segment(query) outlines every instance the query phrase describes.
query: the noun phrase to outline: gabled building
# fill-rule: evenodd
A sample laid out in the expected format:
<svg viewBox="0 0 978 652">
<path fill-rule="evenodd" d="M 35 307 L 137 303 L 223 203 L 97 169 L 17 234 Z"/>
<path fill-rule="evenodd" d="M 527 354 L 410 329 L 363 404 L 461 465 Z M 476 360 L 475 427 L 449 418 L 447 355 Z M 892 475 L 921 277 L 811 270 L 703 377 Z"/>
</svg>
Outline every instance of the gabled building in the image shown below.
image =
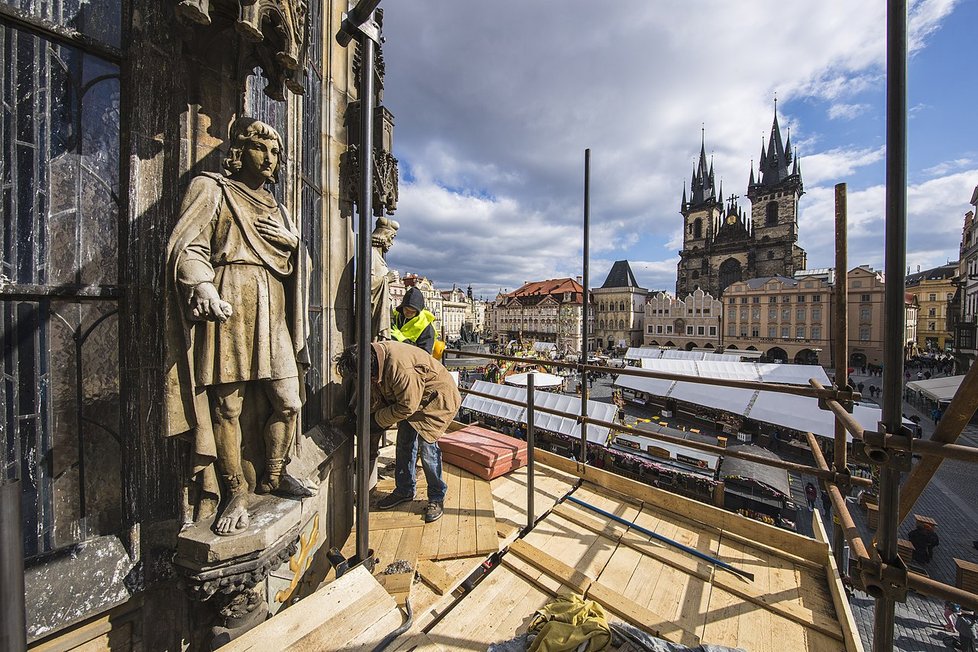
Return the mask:
<svg viewBox="0 0 978 652">
<path fill-rule="evenodd" d="M 459 339 L 469 308 L 469 303 L 465 293 L 459 288 L 453 285 L 453 289 L 440 292 L 442 300 L 442 329 L 441 336 L 447 343 Z"/>
<path fill-rule="evenodd" d="M 958 275 L 958 262 L 954 261 L 934 268 L 908 275 L 906 281 L 907 292 L 916 296 L 919 306 L 919 312 L 917 328 L 917 345 L 920 352 L 928 351 L 943 352 L 953 346 L 953 334 L 948 326 L 949 306 L 956 292 L 955 280 Z"/>
<path fill-rule="evenodd" d="M 690 350 L 697 348 L 716 348 L 720 346 L 721 323 L 723 306 L 721 301 L 706 293 L 700 288 L 682 299 L 663 291 L 657 292 L 650 295 L 645 306 L 645 330 L 643 344 L 647 346 L 675 347 Z"/>
<path fill-rule="evenodd" d="M 594 336 L 595 344 L 598 349 L 625 348 L 642 345 L 642 341 L 646 299 L 648 290 L 639 286 L 627 261 L 621 260 L 614 263 L 603 285 L 599 288 L 592 289 L 595 305 L 595 325 Z"/>
<path fill-rule="evenodd" d="M 752 202 L 749 215 L 739 206 L 736 194 L 724 199 L 722 185 L 717 183 L 712 163 L 707 163 L 703 136 L 698 164 L 693 169 L 688 195 L 684 186 L 680 210 L 683 217 L 683 245 L 678 266 L 676 296 L 683 297 L 699 288 L 718 298 L 730 284 L 743 279 L 773 276 L 791 277 L 797 269 L 805 269 L 807 256 L 798 243 L 798 201 L 804 192 L 800 164 L 791 147 L 790 136 L 783 142 L 776 110 L 767 146 L 762 145 L 757 175 L 752 162 L 746 196 Z"/>
<path fill-rule="evenodd" d="M 556 343 L 560 352 L 581 352 L 581 330 L 583 306 L 583 288 L 579 281 L 569 278 L 559 278 L 542 281 L 528 282 L 513 292 L 498 294 L 493 310 L 497 342 L 504 344 L 515 341 L 531 344 L 536 341 Z M 593 309 L 591 317 L 593 324 Z"/>
</svg>

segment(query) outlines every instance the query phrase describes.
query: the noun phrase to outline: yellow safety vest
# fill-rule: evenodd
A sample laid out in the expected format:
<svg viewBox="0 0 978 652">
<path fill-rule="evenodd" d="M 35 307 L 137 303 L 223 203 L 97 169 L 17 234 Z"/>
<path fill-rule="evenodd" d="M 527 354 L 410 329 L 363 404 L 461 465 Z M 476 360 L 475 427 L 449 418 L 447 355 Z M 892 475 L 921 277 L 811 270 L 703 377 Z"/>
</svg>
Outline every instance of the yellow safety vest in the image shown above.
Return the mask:
<svg viewBox="0 0 978 652">
<path fill-rule="evenodd" d="M 436 318 L 429 310 L 423 309 L 418 315 L 405 323 L 398 323 L 403 319 L 403 315 L 395 309 L 392 313 L 391 326 L 391 335 L 393 339 L 402 342 L 407 341 L 414 343 L 420 337 L 428 326 L 434 324 Z M 435 328 L 435 334 L 436 340 L 438 335 Z"/>
</svg>

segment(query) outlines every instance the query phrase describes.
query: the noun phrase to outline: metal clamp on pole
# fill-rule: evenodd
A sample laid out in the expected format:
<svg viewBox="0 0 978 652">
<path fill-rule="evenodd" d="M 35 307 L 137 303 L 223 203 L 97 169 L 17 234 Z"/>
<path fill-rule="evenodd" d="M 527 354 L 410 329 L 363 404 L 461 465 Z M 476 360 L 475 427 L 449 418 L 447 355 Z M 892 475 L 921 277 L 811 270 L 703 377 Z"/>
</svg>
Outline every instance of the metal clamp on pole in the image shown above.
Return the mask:
<svg viewBox="0 0 978 652">
<path fill-rule="evenodd" d="M 913 445 L 913 437 L 905 428 L 900 435 L 894 435 L 886 432 L 886 427 L 884 423 L 878 422 L 876 431 L 864 430 L 864 451 L 870 462 L 880 465 L 890 465 L 902 471 L 908 471 L 911 466 L 910 462 L 912 458 L 910 453 Z"/>
<path fill-rule="evenodd" d="M 909 585 L 909 572 L 905 563 L 901 557 L 897 556 L 891 561 L 882 563 L 878 560 L 861 560 L 859 564 L 862 582 L 867 593 L 875 599 L 886 598 L 898 602 L 906 602 Z M 881 553 L 877 546 L 877 553 Z"/>
<path fill-rule="evenodd" d="M 337 42 L 340 46 L 345 47 L 353 40 L 358 40 L 361 36 L 365 37 L 378 44 L 380 43 L 380 32 L 379 27 L 373 19 L 373 13 L 382 0 L 360 0 L 356 6 L 343 16 L 340 28 L 335 37 Z"/>
</svg>

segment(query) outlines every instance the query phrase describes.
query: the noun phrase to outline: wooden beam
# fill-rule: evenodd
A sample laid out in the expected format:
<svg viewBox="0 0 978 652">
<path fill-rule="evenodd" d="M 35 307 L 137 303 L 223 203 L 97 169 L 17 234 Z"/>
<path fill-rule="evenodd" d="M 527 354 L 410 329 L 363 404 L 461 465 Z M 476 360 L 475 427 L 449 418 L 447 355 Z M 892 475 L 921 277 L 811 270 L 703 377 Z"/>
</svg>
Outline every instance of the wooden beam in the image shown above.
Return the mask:
<svg viewBox="0 0 978 652">
<path fill-rule="evenodd" d="M 429 560 L 420 560 L 417 565 L 417 571 L 422 580 L 431 587 L 434 592 L 439 595 L 443 595 L 450 592 L 454 587 L 463 578 L 453 578 L 442 568 L 434 562 Z"/>
<path fill-rule="evenodd" d="M 932 436 L 931 441 L 946 443 L 955 443 L 978 408 L 978 364 L 973 364 L 962 381 L 948 408 L 944 413 Z M 914 466 L 900 490 L 900 508 L 897 522 L 901 522 L 910 512 L 924 489 L 936 473 L 943 461 L 941 457 L 924 456 Z"/>
<path fill-rule="evenodd" d="M 838 621 L 841 627 L 847 652 L 864 652 L 861 640 L 841 578 L 834 556 L 830 551 L 827 555 L 825 565 L 828 585 Z M 820 519 L 813 519 L 814 534 L 817 540 L 827 542 L 828 538 Z"/>
<path fill-rule="evenodd" d="M 589 483 L 639 499 L 658 509 L 671 513 L 687 521 L 692 521 L 703 527 L 708 527 L 742 536 L 751 541 L 763 542 L 769 546 L 792 553 L 817 564 L 822 564 L 827 546 L 812 539 L 715 507 L 647 485 L 592 466 L 587 466 L 582 474 L 578 472 L 576 462 L 539 449 L 536 453 L 539 462 L 582 478 Z"/>
<path fill-rule="evenodd" d="M 513 554 L 583 595 L 586 593 L 594 579 L 521 539 L 517 539 L 510 545 L 509 552 Z"/>
</svg>

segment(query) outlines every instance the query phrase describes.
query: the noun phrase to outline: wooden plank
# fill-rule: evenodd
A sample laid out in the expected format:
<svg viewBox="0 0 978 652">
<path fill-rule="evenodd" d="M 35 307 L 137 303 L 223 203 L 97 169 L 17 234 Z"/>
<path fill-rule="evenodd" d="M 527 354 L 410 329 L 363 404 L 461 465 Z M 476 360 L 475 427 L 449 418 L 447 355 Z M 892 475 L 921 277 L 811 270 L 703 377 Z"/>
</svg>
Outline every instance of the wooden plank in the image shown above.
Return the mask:
<svg viewBox="0 0 978 652">
<path fill-rule="evenodd" d="M 479 479 L 475 484 L 475 496 L 476 542 L 477 554 L 483 555 L 497 552 L 499 548 L 499 542 L 496 533 L 496 518 L 490 483 Z"/>
<path fill-rule="evenodd" d="M 616 614 L 632 624 L 661 638 L 689 646 L 699 645 L 700 639 L 696 634 L 682 627 L 678 624 L 627 598 L 620 593 L 607 587 L 599 582 L 592 582 L 587 593 L 587 597 L 594 600 L 610 611 Z"/>
<path fill-rule="evenodd" d="M 545 552 L 521 539 L 518 539 L 511 544 L 509 551 L 530 564 L 573 589 L 578 593 L 585 594 L 593 579 Z"/>
<path fill-rule="evenodd" d="M 370 512 L 368 522 L 371 531 L 417 527 L 424 525 L 423 519 L 421 503 L 417 501 L 405 504 L 412 506 L 410 511 L 403 509 L 394 509 L 389 511 L 375 512 Z"/>
<path fill-rule="evenodd" d="M 228 652 L 267 651 L 269 641 L 275 641 L 276 649 L 293 651 L 323 649 L 341 647 L 396 609 L 396 603 L 362 565 L 350 571 L 334 582 L 254 628 L 222 648 Z"/>
<path fill-rule="evenodd" d="M 828 551 L 825 558 L 826 578 L 829 590 L 835 610 L 835 615 L 841 627 L 844 638 L 846 652 L 864 652 L 861 640 L 841 578 L 837 565 L 832 552 Z M 816 539 L 827 543 L 828 538 L 819 518 L 814 526 Z"/>
<path fill-rule="evenodd" d="M 405 606 L 407 600 L 410 596 L 411 589 L 414 577 L 414 572 L 390 574 L 381 574 L 377 576 L 377 580 L 384 588 L 395 600 L 398 606 Z"/>
<path fill-rule="evenodd" d="M 439 595 L 443 595 L 450 592 L 459 580 L 450 576 L 441 566 L 430 560 L 419 560 L 417 567 L 418 573 L 422 580 L 427 584 Z"/>
<path fill-rule="evenodd" d="M 459 511 L 457 531 L 455 556 L 461 557 L 474 555 L 478 552 L 476 519 L 475 510 L 475 482 L 477 478 L 473 475 L 465 472 L 460 474 L 459 491 Z"/>
<path fill-rule="evenodd" d="M 753 541 L 766 541 L 776 548 L 792 552 L 812 562 L 821 563 L 826 545 L 805 537 L 687 498 L 590 466 L 586 467 L 584 473 L 578 473 L 576 462 L 539 449 L 536 454 L 539 461 L 567 473 L 579 476 L 589 483 L 615 491 L 649 503 L 657 508 L 703 525 L 729 531 Z"/>
</svg>

